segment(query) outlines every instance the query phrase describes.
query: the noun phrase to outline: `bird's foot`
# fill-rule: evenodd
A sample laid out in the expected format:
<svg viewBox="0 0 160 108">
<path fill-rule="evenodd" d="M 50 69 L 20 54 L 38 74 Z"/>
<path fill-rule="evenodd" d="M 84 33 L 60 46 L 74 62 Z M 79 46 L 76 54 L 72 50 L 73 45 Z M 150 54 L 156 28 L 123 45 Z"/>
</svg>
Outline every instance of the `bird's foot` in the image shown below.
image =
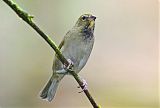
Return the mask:
<svg viewBox="0 0 160 108">
<path fill-rule="evenodd" d="M 64 69 L 67 70 L 72 71 L 73 66 L 73 62 L 69 59 L 66 60 L 70 63 L 69 64 L 68 66 L 64 65 Z"/>
<path fill-rule="evenodd" d="M 86 80 L 82 79 L 83 84 L 82 85 L 82 91 L 81 91 L 77 93 L 81 93 L 85 90 L 87 90 L 87 88 L 88 84 L 87 84 Z M 80 86 L 77 87 L 80 88 Z"/>
<path fill-rule="evenodd" d="M 66 74 L 66 70 L 64 69 L 60 70 L 57 70 L 56 73 L 59 74 Z"/>
</svg>

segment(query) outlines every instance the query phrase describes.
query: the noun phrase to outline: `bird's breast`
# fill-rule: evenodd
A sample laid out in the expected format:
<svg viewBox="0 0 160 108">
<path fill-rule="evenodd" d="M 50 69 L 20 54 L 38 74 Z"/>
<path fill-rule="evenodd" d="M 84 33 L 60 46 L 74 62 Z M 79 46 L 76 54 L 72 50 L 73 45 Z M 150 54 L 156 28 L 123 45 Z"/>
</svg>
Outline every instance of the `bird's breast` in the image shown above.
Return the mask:
<svg viewBox="0 0 160 108">
<path fill-rule="evenodd" d="M 63 54 L 66 58 L 71 60 L 74 64 L 75 71 L 76 70 L 81 70 L 86 63 L 91 52 L 93 46 L 93 42 L 95 42 L 91 39 L 85 40 L 82 38 L 71 38 L 73 39 L 68 39 L 65 45 L 64 44 L 64 48 L 62 52 Z"/>
</svg>

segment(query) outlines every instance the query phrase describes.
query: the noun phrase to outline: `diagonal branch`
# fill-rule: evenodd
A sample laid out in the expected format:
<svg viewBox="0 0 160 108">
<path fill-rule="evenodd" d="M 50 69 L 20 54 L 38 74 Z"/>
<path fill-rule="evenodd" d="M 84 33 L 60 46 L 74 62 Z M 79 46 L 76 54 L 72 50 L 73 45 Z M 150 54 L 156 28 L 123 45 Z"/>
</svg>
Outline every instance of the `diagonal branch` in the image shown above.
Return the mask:
<svg viewBox="0 0 160 108">
<path fill-rule="evenodd" d="M 69 65 L 69 62 L 67 60 L 62 54 L 56 44 L 52 41 L 50 37 L 43 32 L 34 22 L 32 19 L 34 17 L 28 14 L 28 13 L 24 11 L 15 3 L 11 0 L 2 0 L 11 8 L 13 8 L 11 9 L 15 11 L 14 12 L 28 24 L 44 39 L 53 49 L 56 52 L 57 56 L 62 63 L 67 66 Z M 90 93 L 89 92 L 87 88 L 85 91 L 84 89 L 84 92 L 89 100 L 93 107 L 94 108 L 100 108 L 94 100 Z M 83 90 L 83 83 L 78 75 L 78 74 L 73 71 L 69 71 L 73 76 L 78 83 Z"/>
</svg>

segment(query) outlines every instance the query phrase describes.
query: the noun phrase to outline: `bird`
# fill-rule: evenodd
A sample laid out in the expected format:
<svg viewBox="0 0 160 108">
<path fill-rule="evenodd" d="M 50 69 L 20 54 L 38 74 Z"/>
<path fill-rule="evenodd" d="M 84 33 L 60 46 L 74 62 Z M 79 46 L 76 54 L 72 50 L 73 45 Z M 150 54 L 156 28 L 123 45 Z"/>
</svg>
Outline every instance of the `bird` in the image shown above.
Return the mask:
<svg viewBox="0 0 160 108">
<path fill-rule="evenodd" d="M 94 15 L 90 14 L 82 14 L 78 19 L 78 20 L 74 26 L 68 31 L 59 45 L 59 48 L 62 53 L 64 56 L 68 61 L 70 65 L 73 65 L 72 70 L 77 73 L 79 73 L 81 70 L 86 64 L 93 48 L 94 42 L 94 37 L 95 21 L 96 17 Z M 67 68 L 70 68 L 65 66 L 64 66 L 55 54 L 55 58 L 53 61 L 53 65 L 52 67 L 53 73 L 51 77 L 48 82 L 43 89 L 40 94 L 41 99 L 47 100 L 47 101 L 51 102 L 55 96 L 58 86 L 60 82 L 64 77 L 65 76 L 69 74 L 68 72 L 67 74 Z M 86 85 L 85 80 L 83 80 L 84 85 Z M 84 88 L 85 90 L 85 87 Z"/>
</svg>

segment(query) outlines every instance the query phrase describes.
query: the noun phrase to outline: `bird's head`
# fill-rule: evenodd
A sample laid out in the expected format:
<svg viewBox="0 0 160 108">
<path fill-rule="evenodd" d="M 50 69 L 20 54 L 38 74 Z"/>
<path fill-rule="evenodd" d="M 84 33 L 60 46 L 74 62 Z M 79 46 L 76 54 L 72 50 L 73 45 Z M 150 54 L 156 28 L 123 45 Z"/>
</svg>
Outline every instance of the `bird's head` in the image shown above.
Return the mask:
<svg viewBox="0 0 160 108">
<path fill-rule="evenodd" d="M 84 14 L 80 16 L 75 26 L 77 27 L 81 27 L 80 28 L 93 31 L 95 26 L 95 21 L 96 17 L 90 14 Z"/>
</svg>

